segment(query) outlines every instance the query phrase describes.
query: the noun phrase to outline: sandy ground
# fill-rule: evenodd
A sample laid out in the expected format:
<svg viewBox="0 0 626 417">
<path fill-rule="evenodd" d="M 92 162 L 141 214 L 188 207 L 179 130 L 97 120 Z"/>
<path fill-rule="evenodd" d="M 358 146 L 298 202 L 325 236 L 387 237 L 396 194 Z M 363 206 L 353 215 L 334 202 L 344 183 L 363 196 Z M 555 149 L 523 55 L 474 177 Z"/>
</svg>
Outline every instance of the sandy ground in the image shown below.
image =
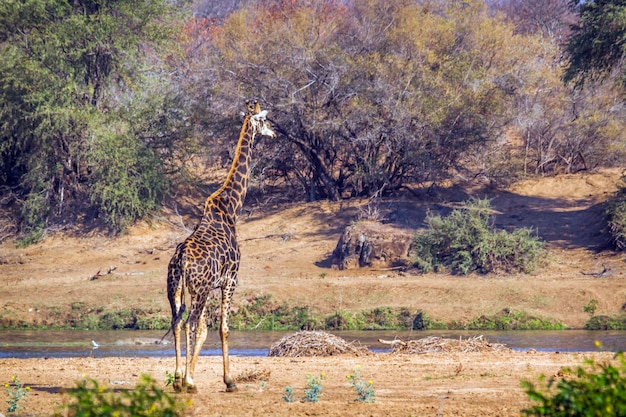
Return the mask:
<svg viewBox="0 0 626 417">
<path fill-rule="evenodd" d="M 620 172 L 612 171 L 523 181 L 506 190 L 477 193 L 492 198 L 497 227 L 533 227 L 551 250 L 549 263 L 533 275 L 452 276 L 437 274 L 411 275 L 383 268 L 341 271 L 330 268 L 328 260 L 343 229 L 368 209 L 364 201 L 274 205 L 257 201 L 252 194 L 238 226 L 242 252 L 240 283 L 234 299 L 234 308 L 267 293 L 277 302 L 308 306 L 319 314 L 392 306 L 421 310 L 434 320 L 464 322 L 483 315 L 493 315 L 507 308 L 564 323 L 573 328 L 581 328 L 590 317 L 583 307 L 597 299 L 597 314 L 619 314 L 626 306 L 625 256 L 608 249 L 601 231 L 605 200 L 615 191 Z M 219 357 L 201 357 L 196 378 L 200 393 L 194 397 L 191 415 L 281 415 L 518 416 L 528 400 L 520 387 L 520 379 L 556 374 L 561 367 L 581 364 L 584 355 L 545 353 L 492 353 L 486 354 L 430 354 L 411 356 L 376 355 L 365 357 L 315 358 L 307 359 L 233 358 L 234 376 L 260 367 L 272 372 L 268 381 L 240 384 L 239 393 L 227 394 L 221 381 L 221 365 Z M 79 234 L 67 231 L 50 235 L 42 243 L 19 249 L 11 238 L 0 243 L 0 323 L 57 324 L 83 311 L 137 308 L 168 316 L 169 312 L 165 292 L 166 267 L 176 244 L 187 236 L 196 221 L 201 199 L 181 206 L 134 228 L 114 239 L 95 230 Z M 24 414 L 50 415 L 62 401 L 59 390 L 72 387 L 83 375 L 112 383 L 115 388 L 131 388 L 143 372 L 165 381 L 165 371 L 173 372 L 173 359 L 75 358 L 69 359 L 0 360 L 0 382 L 7 383 L 13 374 L 33 388 L 25 404 Z M 410 229 L 421 226 L 427 209 L 448 210 L 467 198 L 471 191 L 462 188 L 425 199 L 406 194 L 376 202 L 385 220 Z M 324 395 L 319 403 L 286 403 L 280 399 L 286 386 L 293 386 L 300 397 L 307 373 L 325 373 Z M 364 378 L 373 379 L 378 399 L 375 404 L 356 404 L 346 377 L 357 364 L 361 365 Z"/>
<path fill-rule="evenodd" d="M 557 376 L 564 367 L 580 366 L 585 358 L 593 358 L 598 361 L 611 360 L 612 353 L 559 353 L 491 352 L 487 353 L 433 353 L 418 355 L 375 354 L 363 357 L 346 356 L 323 358 L 264 358 L 234 357 L 231 362 L 235 376 L 257 372 L 269 374 L 269 378 L 239 384 L 239 391 L 226 394 L 221 378 L 221 359 L 217 357 L 201 357 L 196 380 L 201 392 L 190 397 L 192 404 L 187 410 L 188 416 L 484 416 L 518 416 L 530 403 L 520 384 L 521 380 L 537 381 L 538 375 Z M 59 391 L 77 386 L 76 382 L 85 377 L 96 378 L 114 390 L 132 389 L 141 374 L 149 374 L 159 382 L 165 382 L 165 371 L 171 371 L 171 358 L 73 358 L 69 359 L 0 359 L 1 378 L 12 374 L 19 375 L 20 381 L 31 387 L 29 395 L 23 402 L 22 415 L 49 416 L 68 398 Z M 360 366 L 362 377 L 373 382 L 377 400 L 372 404 L 354 402 L 355 393 L 346 376 L 352 373 L 356 366 Z M 324 374 L 322 395 L 317 403 L 300 401 L 304 394 L 307 372 L 315 375 Z M 287 386 L 291 386 L 297 401 L 289 404 L 282 399 Z M 188 395 L 180 395 L 185 401 Z"/>
</svg>

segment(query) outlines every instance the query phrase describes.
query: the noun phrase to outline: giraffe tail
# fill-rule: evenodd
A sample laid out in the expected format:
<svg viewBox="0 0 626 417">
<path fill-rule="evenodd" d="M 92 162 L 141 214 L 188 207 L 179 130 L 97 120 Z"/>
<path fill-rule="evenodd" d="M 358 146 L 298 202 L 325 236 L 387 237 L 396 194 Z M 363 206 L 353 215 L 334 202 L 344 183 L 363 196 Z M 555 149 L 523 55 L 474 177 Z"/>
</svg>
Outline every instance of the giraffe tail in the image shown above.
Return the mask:
<svg viewBox="0 0 626 417">
<path fill-rule="evenodd" d="M 163 335 L 158 344 L 162 344 L 163 340 L 172 332 L 175 327 L 179 323 L 182 318 L 183 315 L 186 310 L 186 305 L 182 304 L 177 314 L 173 320 L 171 325 L 167 332 Z"/>
</svg>

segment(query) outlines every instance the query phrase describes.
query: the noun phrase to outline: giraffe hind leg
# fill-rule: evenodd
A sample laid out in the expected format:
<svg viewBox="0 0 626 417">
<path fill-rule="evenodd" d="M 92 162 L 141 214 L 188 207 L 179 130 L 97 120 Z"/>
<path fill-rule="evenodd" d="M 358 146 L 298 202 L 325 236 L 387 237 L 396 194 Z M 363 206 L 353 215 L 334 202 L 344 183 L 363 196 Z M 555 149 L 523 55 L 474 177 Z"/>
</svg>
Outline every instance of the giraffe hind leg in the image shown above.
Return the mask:
<svg viewBox="0 0 626 417">
<path fill-rule="evenodd" d="M 183 376 L 181 368 L 182 358 L 180 342 L 180 336 L 182 325 L 182 317 L 184 313 L 186 305 L 182 304 L 177 314 L 173 319 L 172 324 L 174 336 L 175 343 L 176 359 L 176 370 L 175 368 L 173 387 L 176 392 L 181 392 L 183 388 Z"/>
<path fill-rule="evenodd" d="M 206 297 L 201 297 L 193 301 L 186 327 L 187 339 L 186 362 L 186 367 L 184 381 L 184 385 L 188 393 L 196 393 L 197 389 L 193 380 L 196 365 L 201 352 L 202 347 L 207 337 L 208 330 L 206 320 Z"/>
<path fill-rule="evenodd" d="M 181 353 L 180 336 L 182 325 L 182 317 L 186 308 L 183 302 L 183 297 L 184 297 L 181 278 L 180 274 L 175 269 L 169 270 L 168 279 L 168 300 L 169 300 L 172 312 L 172 316 L 171 331 L 173 331 L 176 359 L 176 366 L 174 376 L 173 387 L 175 391 L 180 392 L 183 387 L 183 375 L 181 367 L 182 360 Z"/>
</svg>

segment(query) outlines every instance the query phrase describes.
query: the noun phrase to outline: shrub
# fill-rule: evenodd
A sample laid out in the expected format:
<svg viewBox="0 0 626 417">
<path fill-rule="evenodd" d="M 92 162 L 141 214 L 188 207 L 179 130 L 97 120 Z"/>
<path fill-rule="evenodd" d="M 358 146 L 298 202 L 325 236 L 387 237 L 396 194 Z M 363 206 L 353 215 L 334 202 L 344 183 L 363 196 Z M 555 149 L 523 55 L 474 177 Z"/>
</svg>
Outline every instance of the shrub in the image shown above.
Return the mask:
<svg viewBox="0 0 626 417">
<path fill-rule="evenodd" d="M 110 416 L 125 417 L 182 417 L 185 404 L 173 398 L 158 387 L 157 383 L 150 376 L 142 375 L 139 382 L 133 390 L 116 392 L 107 389 L 95 380 L 89 379 L 79 382 L 75 388 L 67 392 L 71 400 L 61 408 L 64 413 L 55 416 L 88 417 L 97 416 L 106 417 Z"/>
<path fill-rule="evenodd" d="M 544 242 L 535 237 L 531 229 L 523 228 L 510 233 L 504 230 L 495 230 L 490 216 L 491 211 L 489 199 L 472 199 L 464 203 L 463 209 L 453 210 L 447 218 L 429 214 L 426 219 L 428 229 L 424 232 L 416 234 L 414 241 L 414 261 L 416 266 L 426 272 L 446 269 L 453 273 L 467 274 L 474 271 L 485 273 L 501 271 L 531 273 L 546 255 Z"/>
<path fill-rule="evenodd" d="M 466 324 L 452 324 L 448 326 L 451 328 L 456 328 L 470 330 L 562 330 L 568 327 L 562 323 L 553 321 L 532 316 L 522 311 L 517 311 L 506 308 L 499 312 L 490 316 L 482 315 Z"/>
<path fill-rule="evenodd" d="M 601 315 L 591 317 L 584 326 L 584 330 L 626 330 L 626 315 L 622 314 L 618 314 L 613 316 Z"/>
<path fill-rule="evenodd" d="M 622 185 L 620 185 L 618 190 L 608 203 L 606 211 L 608 227 L 608 231 L 611 237 L 612 242 L 618 250 L 626 250 L 626 186 L 623 184 L 626 183 L 626 177 L 621 177 Z"/>
<path fill-rule="evenodd" d="M 626 361 L 623 353 L 618 353 L 616 357 L 620 363 L 616 366 L 609 364 L 599 364 L 590 359 L 586 361 L 587 367 L 578 367 L 572 370 L 568 368 L 564 370 L 565 377 L 557 382 L 555 378 L 550 378 L 544 386 L 537 388 L 531 382 L 523 381 L 522 385 L 530 400 L 540 403 L 521 411 L 527 416 L 582 417 L 601 416 L 605 417 L 626 415 Z M 543 376 L 539 378 L 543 382 L 545 377 Z"/>
</svg>

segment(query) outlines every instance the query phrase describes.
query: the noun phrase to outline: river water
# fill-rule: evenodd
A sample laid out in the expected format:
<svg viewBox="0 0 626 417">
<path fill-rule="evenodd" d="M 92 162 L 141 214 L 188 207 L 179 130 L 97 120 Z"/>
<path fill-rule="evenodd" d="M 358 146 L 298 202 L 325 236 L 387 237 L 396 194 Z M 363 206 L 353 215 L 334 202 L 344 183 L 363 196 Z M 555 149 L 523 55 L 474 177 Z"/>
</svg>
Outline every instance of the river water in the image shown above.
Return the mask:
<svg viewBox="0 0 626 417">
<path fill-rule="evenodd" d="M 94 357 L 167 357 L 175 355 L 171 335 L 160 341 L 165 332 L 161 331 L 100 331 L 2 330 L 0 334 L 0 358 L 25 358 Z M 389 346 L 379 343 L 378 339 L 392 340 L 396 338 L 406 340 L 435 336 L 450 338 L 467 338 L 481 335 L 490 342 L 501 343 L 515 350 L 558 351 L 562 352 L 597 351 L 596 341 L 601 343 L 600 351 L 626 351 L 626 331 L 600 331 L 562 330 L 558 331 L 383 331 L 349 331 L 332 333 L 350 342 L 357 341 L 375 352 L 390 352 Z M 238 332 L 232 331 L 229 340 L 230 354 L 238 356 L 267 356 L 270 346 L 285 336 L 295 332 L 253 331 Z M 203 346 L 202 355 L 221 355 L 221 346 L 218 332 L 212 331 Z"/>
</svg>

